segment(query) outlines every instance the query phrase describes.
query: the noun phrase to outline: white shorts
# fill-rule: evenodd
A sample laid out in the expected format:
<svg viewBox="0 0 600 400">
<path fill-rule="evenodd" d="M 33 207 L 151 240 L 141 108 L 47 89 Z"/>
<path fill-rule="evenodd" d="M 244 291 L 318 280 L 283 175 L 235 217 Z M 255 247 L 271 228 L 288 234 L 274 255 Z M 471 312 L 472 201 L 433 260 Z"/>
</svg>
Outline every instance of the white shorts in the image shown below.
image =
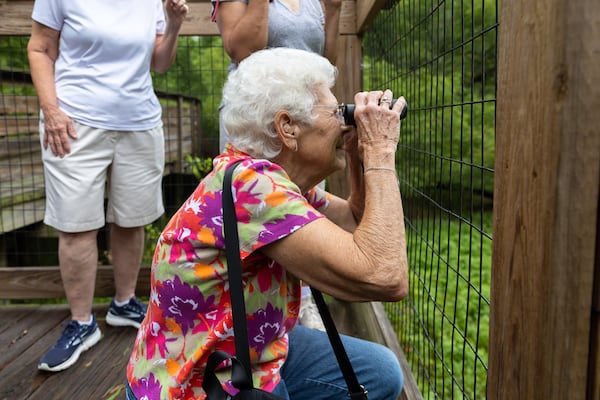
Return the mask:
<svg viewBox="0 0 600 400">
<path fill-rule="evenodd" d="M 71 140 L 71 152 L 63 158 L 54 155 L 49 147 L 42 150 L 42 158 L 44 166 L 46 197 L 45 223 L 62 232 L 82 232 L 101 228 L 105 223 L 104 198 L 107 193 L 108 201 L 106 213 L 106 222 L 114 223 L 122 227 L 139 227 L 153 222 L 164 213 L 162 194 L 162 179 L 164 168 L 164 138 L 162 126 L 145 131 L 114 131 L 89 127 L 73 122 L 79 139 Z M 40 122 L 40 141 L 44 131 L 43 122 Z"/>
</svg>

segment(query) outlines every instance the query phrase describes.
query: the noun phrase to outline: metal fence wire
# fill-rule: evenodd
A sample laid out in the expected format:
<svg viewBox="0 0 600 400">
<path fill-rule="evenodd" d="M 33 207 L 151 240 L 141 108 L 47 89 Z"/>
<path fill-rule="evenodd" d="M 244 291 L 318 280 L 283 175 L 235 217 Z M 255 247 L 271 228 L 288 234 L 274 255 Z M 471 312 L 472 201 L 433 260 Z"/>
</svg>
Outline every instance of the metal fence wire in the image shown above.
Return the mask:
<svg viewBox="0 0 600 400">
<path fill-rule="evenodd" d="M 404 0 L 388 2 L 363 37 L 363 85 L 365 90 L 391 88 L 396 95 L 404 95 L 409 103 L 409 116 L 403 121 L 397 166 L 404 203 L 410 267 L 411 288 L 408 300 L 385 306 L 425 399 L 485 398 L 488 351 L 489 292 L 490 287 L 496 74 L 497 0 L 450 1 L 438 0 Z M 44 193 L 38 126 L 39 108 L 29 73 L 26 51 L 27 37 L 0 37 L 0 266 L 58 265 L 55 232 L 43 225 Z M 166 74 L 154 74 L 154 84 L 163 108 L 168 163 L 164 181 L 165 206 L 172 213 L 197 183 L 184 159 L 188 154 L 209 158 L 218 152 L 218 107 L 229 62 L 219 37 L 190 37 L 180 38 L 176 62 Z M 99 236 L 100 249 L 106 248 L 106 233 Z"/>
<path fill-rule="evenodd" d="M 0 266 L 18 267 L 58 265 L 56 232 L 43 224 L 45 205 L 44 180 L 39 132 L 39 106 L 36 92 L 32 84 L 26 50 L 29 37 L 23 36 L 0 36 Z M 223 49 L 222 42 L 219 36 L 186 36 L 179 39 L 177 58 L 174 64 L 165 74 L 153 73 L 154 87 L 163 108 L 163 127 L 165 135 L 165 174 L 163 180 L 163 194 L 167 215 L 172 214 L 197 185 L 197 178 L 191 174 L 191 165 L 186 156 L 193 156 L 197 159 L 206 160 L 218 153 L 218 108 L 221 98 L 221 91 L 230 61 Z M 100 264 L 110 263 L 107 229 L 102 229 L 98 236 Z M 161 219 L 155 227 L 147 227 L 148 247 L 145 263 L 149 262 L 160 224 L 166 222 Z"/>
<path fill-rule="evenodd" d="M 488 355 L 490 296 L 496 73 L 496 50 L 498 6 L 496 0 L 448 1 L 438 0 L 389 1 L 364 36 L 363 45 L 364 90 L 391 88 L 395 95 L 404 95 L 409 105 L 409 114 L 402 124 L 397 167 L 404 204 L 409 263 L 410 291 L 407 301 L 386 305 L 386 310 L 398 336 L 414 376 L 425 399 L 485 399 Z"/>
</svg>

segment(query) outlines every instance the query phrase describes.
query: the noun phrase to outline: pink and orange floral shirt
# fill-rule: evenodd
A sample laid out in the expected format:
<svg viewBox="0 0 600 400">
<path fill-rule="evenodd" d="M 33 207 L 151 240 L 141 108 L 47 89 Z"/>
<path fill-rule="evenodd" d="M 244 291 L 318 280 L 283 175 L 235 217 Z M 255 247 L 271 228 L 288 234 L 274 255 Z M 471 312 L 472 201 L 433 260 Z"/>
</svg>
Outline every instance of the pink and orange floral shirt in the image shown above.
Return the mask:
<svg viewBox="0 0 600 400">
<path fill-rule="evenodd" d="M 260 248 L 282 238 L 324 215 L 320 212 L 328 206 L 329 196 L 317 187 L 303 195 L 283 169 L 270 161 L 254 159 L 229 147 L 226 152 L 215 159 L 213 171 L 203 180 L 166 226 L 160 237 L 154 256 L 152 270 L 152 287 L 147 316 L 139 330 L 127 370 L 128 381 L 137 399 L 205 399 L 201 385 L 207 358 L 216 348 L 235 355 L 226 257 L 222 228 L 222 181 L 227 166 L 240 159 L 244 160 L 235 170 L 232 183 L 238 224 L 251 359 L 255 386 L 271 391 L 279 381 L 279 371 L 286 357 L 288 346 L 287 334 L 296 324 L 300 302 L 300 282 L 280 265 L 262 254 Z"/>
</svg>

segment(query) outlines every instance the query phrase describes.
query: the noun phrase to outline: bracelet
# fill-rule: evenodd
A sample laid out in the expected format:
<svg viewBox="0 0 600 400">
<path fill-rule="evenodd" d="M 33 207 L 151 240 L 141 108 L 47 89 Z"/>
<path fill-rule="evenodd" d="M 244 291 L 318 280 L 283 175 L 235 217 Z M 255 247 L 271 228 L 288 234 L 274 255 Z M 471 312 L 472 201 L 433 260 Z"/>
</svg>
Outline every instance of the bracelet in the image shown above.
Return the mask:
<svg viewBox="0 0 600 400">
<path fill-rule="evenodd" d="M 367 173 L 368 171 L 375 170 L 389 171 L 394 173 L 395 175 L 397 172 L 395 169 L 386 167 L 369 167 L 365 169 L 364 169 L 363 173 Z"/>
</svg>

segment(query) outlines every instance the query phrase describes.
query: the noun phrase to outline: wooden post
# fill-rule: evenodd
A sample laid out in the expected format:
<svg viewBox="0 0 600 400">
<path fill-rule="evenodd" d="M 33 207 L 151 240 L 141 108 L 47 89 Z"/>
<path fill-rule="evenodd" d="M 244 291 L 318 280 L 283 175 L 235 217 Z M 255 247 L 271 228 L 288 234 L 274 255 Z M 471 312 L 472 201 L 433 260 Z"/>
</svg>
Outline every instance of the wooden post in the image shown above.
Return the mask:
<svg viewBox="0 0 600 400">
<path fill-rule="evenodd" d="M 599 308 L 592 301 L 594 276 L 600 274 L 596 252 L 598 229 L 598 204 L 600 173 L 600 133 L 599 129 L 600 89 L 600 2 L 596 0 L 530 0 L 501 2 L 499 38 L 494 212 L 493 263 L 491 294 L 490 345 L 487 398 L 519 400 L 586 399 L 586 386 L 598 383 L 599 371 L 594 361 L 589 349 L 598 345 L 598 338 L 591 338 L 591 316 Z"/>
<path fill-rule="evenodd" d="M 338 75 L 335 87 L 333 91 L 340 103 L 353 103 L 354 94 L 361 90 L 362 86 L 362 70 L 361 66 L 362 58 L 362 51 L 357 29 L 356 1 L 352 0 L 343 0 L 340 18 L 339 33 L 336 65 L 338 69 Z M 329 191 L 343 198 L 349 197 L 350 187 L 347 171 L 341 171 L 331 175 L 328 179 Z"/>
<path fill-rule="evenodd" d="M 183 143 L 183 100 L 182 96 L 177 96 L 177 167 L 176 169 L 179 174 L 184 172 L 183 164 L 184 166 Z"/>
</svg>

